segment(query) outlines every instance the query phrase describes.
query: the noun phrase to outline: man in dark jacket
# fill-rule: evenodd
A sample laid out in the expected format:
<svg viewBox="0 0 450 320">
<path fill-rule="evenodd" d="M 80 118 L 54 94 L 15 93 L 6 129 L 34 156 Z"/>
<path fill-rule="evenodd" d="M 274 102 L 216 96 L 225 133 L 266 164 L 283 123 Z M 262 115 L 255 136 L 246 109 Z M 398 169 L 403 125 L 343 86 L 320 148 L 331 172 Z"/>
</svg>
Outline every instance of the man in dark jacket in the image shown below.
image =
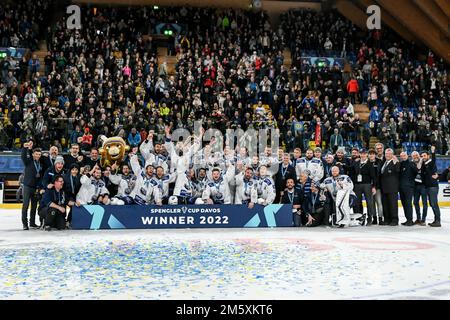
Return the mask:
<svg viewBox="0 0 450 320">
<path fill-rule="evenodd" d="M 292 178 L 288 178 L 286 181 L 286 189 L 283 193 L 281 200 L 281 204 L 291 204 L 293 207 L 293 223 L 295 227 L 299 227 L 302 225 L 301 220 L 301 206 L 304 200 L 304 198 L 302 194 L 298 192 L 295 188 L 295 180 Z"/>
<path fill-rule="evenodd" d="M 415 181 L 416 176 L 418 171 L 416 164 L 409 160 L 407 152 L 402 152 L 400 155 L 400 190 L 400 197 L 404 211 L 406 220 L 402 225 L 407 226 L 414 226 L 413 218 L 413 214 L 412 201 L 414 195 Z"/>
<path fill-rule="evenodd" d="M 46 172 L 47 169 L 53 167 L 56 159 L 59 153 L 58 148 L 55 146 L 51 146 L 49 150 L 49 153 L 44 153 L 42 158 L 43 166 L 43 172 Z"/>
<path fill-rule="evenodd" d="M 80 168 L 79 167 L 75 162 L 74 164 L 72 164 L 69 171 L 64 176 L 64 189 L 66 196 L 70 202 L 71 201 L 76 202 L 76 196 L 81 187 L 81 184 L 80 180 L 81 176 L 79 172 Z M 67 218 L 67 222 L 70 224 L 72 220 L 72 207 L 68 214 Z"/>
<path fill-rule="evenodd" d="M 43 177 L 42 184 L 44 188 L 51 189 L 53 186 L 53 181 L 55 176 L 58 175 L 63 175 L 64 173 L 64 158 L 61 156 L 57 156 L 55 160 L 54 161 L 54 165 L 46 170 Z"/>
<path fill-rule="evenodd" d="M 434 221 L 428 224 L 432 227 L 441 227 L 440 218 L 440 210 L 438 202 L 438 198 L 439 186 L 438 182 L 439 176 L 437 172 L 435 157 L 435 148 L 433 145 L 431 148 L 432 153 L 431 158 L 429 152 L 422 152 L 421 156 L 423 160 L 422 168 L 422 179 L 425 186 L 430 204 L 433 210 L 434 216 Z"/>
<path fill-rule="evenodd" d="M 373 149 L 369 149 L 369 161 L 374 168 L 376 176 L 375 181 L 375 186 L 374 203 L 374 207 L 376 207 L 376 215 L 374 211 L 374 215 L 372 223 L 374 225 L 379 223 L 383 225 L 383 209 L 381 192 L 380 185 L 380 176 L 379 176 L 381 165 L 383 160 L 376 157 L 376 151 Z"/>
<path fill-rule="evenodd" d="M 275 180 L 276 196 L 274 203 L 278 203 L 279 202 L 281 197 L 281 193 L 285 188 L 287 179 L 292 178 L 292 179 L 296 179 L 296 172 L 294 166 L 290 165 L 290 155 L 286 153 L 283 155 L 283 159 L 281 164 L 279 164 L 279 168 L 275 176 Z"/>
<path fill-rule="evenodd" d="M 90 168 L 94 168 L 96 164 L 97 165 L 100 167 L 100 160 L 99 153 L 97 148 L 93 147 L 90 151 L 90 156 L 85 158 L 84 163 L 86 165 L 90 166 Z"/>
<path fill-rule="evenodd" d="M 399 180 L 400 164 L 397 158 L 393 153 L 393 150 L 389 148 L 385 152 L 385 158 L 380 167 L 380 184 L 382 195 L 384 221 L 383 225 L 398 226 L 398 202 Z"/>
<path fill-rule="evenodd" d="M 52 228 L 56 228 L 60 230 L 66 229 L 65 228 L 66 206 L 74 206 L 74 201 L 69 200 L 66 196 L 63 187 L 64 183 L 64 179 L 61 175 L 57 175 L 54 179 L 54 187 L 51 189 L 47 189 L 44 194 L 41 203 L 39 214 L 44 221 L 45 225 L 45 230 L 49 232 Z"/>
<path fill-rule="evenodd" d="M 70 152 L 64 156 L 65 168 L 65 169 L 69 169 L 73 163 L 77 163 L 80 167 L 80 168 L 84 166 L 85 164 L 85 159 L 84 155 L 80 154 L 80 148 L 78 144 L 72 144 L 70 150 Z"/>
<path fill-rule="evenodd" d="M 23 230 L 29 230 L 28 221 L 28 208 L 31 200 L 30 221 L 30 227 L 38 228 L 35 222 L 36 211 L 38 202 L 38 194 L 39 190 L 42 186 L 41 185 L 43 173 L 42 171 L 41 156 L 42 153 L 40 149 L 33 149 L 34 141 L 30 141 L 24 144 L 22 151 L 21 157 L 25 167 L 23 185 L 23 197 L 22 218 Z"/>
<path fill-rule="evenodd" d="M 368 158 L 368 154 L 367 150 L 363 149 L 360 152 L 360 159 L 355 159 L 352 165 L 354 167 L 349 171 L 353 174 L 350 177 L 354 184 L 354 191 L 356 195 L 357 199 L 357 203 L 354 212 L 363 214 L 363 210 L 362 199 L 363 193 L 366 200 L 368 213 L 367 226 L 372 225 L 374 214 L 375 216 L 375 207 L 373 195 L 375 194 L 376 180 L 376 175 L 374 167 Z"/>
</svg>

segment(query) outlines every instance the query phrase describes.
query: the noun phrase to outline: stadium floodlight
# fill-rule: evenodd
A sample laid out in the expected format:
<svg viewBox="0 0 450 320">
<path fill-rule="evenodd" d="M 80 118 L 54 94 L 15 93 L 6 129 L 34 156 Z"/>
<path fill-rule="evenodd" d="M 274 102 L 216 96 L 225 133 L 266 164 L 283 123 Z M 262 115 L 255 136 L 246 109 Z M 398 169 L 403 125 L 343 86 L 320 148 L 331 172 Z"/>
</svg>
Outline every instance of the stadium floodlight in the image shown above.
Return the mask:
<svg viewBox="0 0 450 320">
<path fill-rule="evenodd" d="M 159 6 L 155 5 L 153 7 L 154 10 L 158 10 L 159 8 Z"/>
</svg>

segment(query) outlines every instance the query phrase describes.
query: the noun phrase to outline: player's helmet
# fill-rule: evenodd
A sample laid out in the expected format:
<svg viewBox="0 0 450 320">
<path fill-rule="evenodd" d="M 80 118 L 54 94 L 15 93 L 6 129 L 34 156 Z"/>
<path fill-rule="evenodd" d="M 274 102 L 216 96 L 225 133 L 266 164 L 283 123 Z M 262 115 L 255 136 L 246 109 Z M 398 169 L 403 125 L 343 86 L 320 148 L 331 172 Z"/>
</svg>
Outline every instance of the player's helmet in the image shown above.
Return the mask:
<svg viewBox="0 0 450 320">
<path fill-rule="evenodd" d="M 203 199 L 201 198 L 197 198 L 195 202 L 196 205 L 204 205 L 205 203 Z"/>
<path fill-rule="evenodd" d="M 178 198 L 175 196 L 171 196 L 170 198 L 169 196 L 168 203 L 170 205 L 177 205 L 178 203 Z"/>
</svg>

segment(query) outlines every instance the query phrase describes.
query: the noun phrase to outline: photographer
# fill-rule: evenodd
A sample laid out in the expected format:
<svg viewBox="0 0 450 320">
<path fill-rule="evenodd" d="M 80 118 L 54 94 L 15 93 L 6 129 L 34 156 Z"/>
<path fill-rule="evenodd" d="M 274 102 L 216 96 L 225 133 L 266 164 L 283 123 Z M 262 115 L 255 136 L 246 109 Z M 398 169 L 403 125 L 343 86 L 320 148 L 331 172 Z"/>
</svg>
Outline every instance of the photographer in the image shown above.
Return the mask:
<svg viewBox="0 0 450 320">
<path fill-rule="evenodd" d="M 54 188 L 46 190 L 43 196 L 39 212 L 40 217 L 43 219 L 46 232 L 49 231 L 53 228 L 57 228 L 59 230 L 65 229 L 66 207 L 69 206 L 73 206 L 75 202 L 67 198 L 63 189 L 64 181 L 63 177 L 60 175 L 56 175 L 53 182 Z"/>
<path fill-rule="evenodd" d="M 25 167 L 24 171 L 23 188 L 23 199 L 22 216 L 23 230 L 29 230 L 28 221 L 28 208 L 31 200 L 30 221 L 30 227 L 34 228 L 38 228 L 35 222 L 36 211 L 38 202 L 38 195 L 42 180 L 43 173 L 41 161 L 41 150 L 37 148 L 33 149 L 34 142 L 30 140 L 29 142 L 24 144 L 24 149 L 23 147 L 21 157 Z"/>
</svg>

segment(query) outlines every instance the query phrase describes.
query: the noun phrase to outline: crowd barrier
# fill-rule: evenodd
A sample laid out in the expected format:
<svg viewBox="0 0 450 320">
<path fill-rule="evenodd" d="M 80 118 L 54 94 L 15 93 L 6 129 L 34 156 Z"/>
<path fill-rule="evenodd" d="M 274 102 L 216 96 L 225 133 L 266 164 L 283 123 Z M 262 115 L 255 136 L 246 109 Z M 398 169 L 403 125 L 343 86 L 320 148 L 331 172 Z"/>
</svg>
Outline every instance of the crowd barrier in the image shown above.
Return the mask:
<svg viewBox="0 0 450 320">
<path fill-rule="evenodd" d="M 92 205 L 86 205 L 73 208 L 72 228 L 77 230 L 86 229 L 94 230 L 103 229 L 163 229 L 186 228 L 258 228 L 291 227 L 293 221 L 291 205 L 274 204 L 269 206 L 255 205 L 251 210 L 245 205 L 193 205 L 189 206 L 175 205 L 158 206 L 152 205 L 143 206 L 135 205 L 114 206 Z"/>
</svg>

